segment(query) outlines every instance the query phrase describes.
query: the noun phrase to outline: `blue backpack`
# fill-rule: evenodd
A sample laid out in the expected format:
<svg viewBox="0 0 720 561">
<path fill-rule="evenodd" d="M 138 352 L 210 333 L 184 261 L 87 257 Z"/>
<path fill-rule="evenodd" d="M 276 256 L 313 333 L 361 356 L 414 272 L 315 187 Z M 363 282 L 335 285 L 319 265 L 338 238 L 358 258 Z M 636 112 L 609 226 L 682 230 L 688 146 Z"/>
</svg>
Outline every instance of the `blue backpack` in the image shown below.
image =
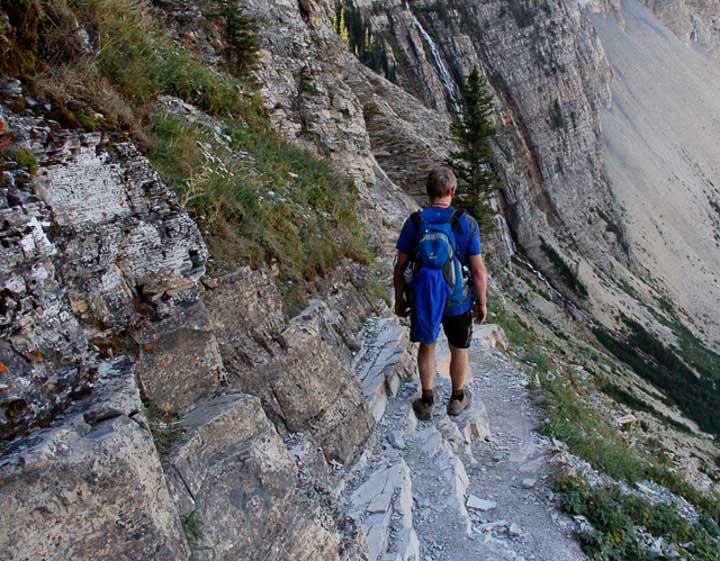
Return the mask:
<svg viewBox="0 0 720 561">
<path fill-rule="evenodd" d="M 418 291 L 422 292 L 423 300 L 428 301 L 436 311 L 446 311 L 461 307 L 466 295 L 464 279 L 462 272 L 462 265 L 457 255 L 457 248 L 454 230 L 460 222 L 465 211 L 460 210 L 453 212 L 445 222 L 426 222 L 419 211 L 412 214 L 411 219 L 418 233 L 416 238 L 414 260 L 413 285 L 414 298 L 417 302 Z"/>
</svg>

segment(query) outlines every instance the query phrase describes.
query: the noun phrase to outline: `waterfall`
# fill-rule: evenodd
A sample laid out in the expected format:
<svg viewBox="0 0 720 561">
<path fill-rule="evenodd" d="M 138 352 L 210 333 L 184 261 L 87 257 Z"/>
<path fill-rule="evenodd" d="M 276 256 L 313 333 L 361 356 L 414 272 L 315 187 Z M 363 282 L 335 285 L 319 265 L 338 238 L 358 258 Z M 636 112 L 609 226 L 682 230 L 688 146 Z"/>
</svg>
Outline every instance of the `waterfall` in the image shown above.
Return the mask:
<svg viewBox="0 0 720 561">
<path fill-rule="evenodd" d="M 411 13 L 415 25 L 424 40 L 427 44 L 430 50 L 442 84 L 450 100 L 453 111 L 459 115 L 461 114 L 460 97 L 457 86 L 446 67 L 439 50 L 437 46 L 430 35 L 425 29 L 415 15 Z"/>
<path fill-rule="evenodd" d="M 494 212 L 493 220 L 500 239 L 502 240 L 506 254 L 511 258 L 517 254 L 516 244 L 513 239 L 507 222 L 500 208 L 498 197 L 495 194 L 490 201 L 490 204 Z"/>
</svg>

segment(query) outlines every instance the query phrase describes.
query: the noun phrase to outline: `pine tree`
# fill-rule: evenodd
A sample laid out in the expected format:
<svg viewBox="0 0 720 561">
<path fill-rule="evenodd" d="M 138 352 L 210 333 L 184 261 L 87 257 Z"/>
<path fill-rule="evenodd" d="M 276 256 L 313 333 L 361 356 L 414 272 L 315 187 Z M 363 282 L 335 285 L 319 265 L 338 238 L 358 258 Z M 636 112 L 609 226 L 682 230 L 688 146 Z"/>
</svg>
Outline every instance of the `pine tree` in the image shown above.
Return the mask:
<svg viewBox="0 0 720 561">
<path fill-rule="evenodd" d="M 496 130 L 489 118 L 493 111 L 493 101 L 487 90 L 487 84 L 476 65 L 463 84 L 462 116 L 455 121 L 451 127 L 451 135 L 461 149 L 451 153 L 446 163 L 455 173 L 458 178 L 458 194 L 455 205 L 464 209 L 477 219 L 481 227 L 486 231 L 494 226 L 492 219 L 495 212 L 490 202 L 500 185 L 497 177 L 491 167 L 492 152 L 489 141 L 496 135 Z"/>
<path fill-rule="evenodd" d="M 228 46 L 226 57 L 232 66 L 237 70 L 243 70 L 251 68 L 257 62 L 260 43 L 256 21 L 252 17 L 243 15 L 238 0 L 223 0 L 221 4 L 222 8 L 222 14 L 226 23 L 226 35 Z"/>
</svg>

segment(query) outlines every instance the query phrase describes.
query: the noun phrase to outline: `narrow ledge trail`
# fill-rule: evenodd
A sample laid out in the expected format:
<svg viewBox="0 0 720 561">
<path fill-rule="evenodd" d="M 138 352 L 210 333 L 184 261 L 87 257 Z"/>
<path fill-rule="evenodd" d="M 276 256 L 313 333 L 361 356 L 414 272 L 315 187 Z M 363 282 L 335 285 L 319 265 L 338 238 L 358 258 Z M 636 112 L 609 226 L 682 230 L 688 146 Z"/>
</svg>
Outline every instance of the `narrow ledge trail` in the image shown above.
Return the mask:
<svg viewBox="0 0 720 561">
<path fill-rule="evenodd" d="M 447 346 L 439 351 L 435 414 L 431 422 L 417 421 L 409 402 L 420 390 L 414 363 L 409 357 L 406 330 L 391 318 L 370 320 L 363 334 L 363 347 L 356 357 L 354 367 L 377 422 L 371 442 L 341 490 L 343 507 L 364 527 L 370 553 L 369 561 L 578 561 L 587 560 L 573 536 L 574 522 L 558 510 L 552 488 L 558 450 L 549 439 L 535 432 L 543 417 L 531 394 L 528 377 L 512 359 L 493 347 L 505 344 L 501 328 L 490 324 L 478 329 L 469 353 L 472 379 L 468 385 L 473 394 L 473 406 L 454 420 L 445 413 L 451 388 L 447 373 Z"/>
</svg>

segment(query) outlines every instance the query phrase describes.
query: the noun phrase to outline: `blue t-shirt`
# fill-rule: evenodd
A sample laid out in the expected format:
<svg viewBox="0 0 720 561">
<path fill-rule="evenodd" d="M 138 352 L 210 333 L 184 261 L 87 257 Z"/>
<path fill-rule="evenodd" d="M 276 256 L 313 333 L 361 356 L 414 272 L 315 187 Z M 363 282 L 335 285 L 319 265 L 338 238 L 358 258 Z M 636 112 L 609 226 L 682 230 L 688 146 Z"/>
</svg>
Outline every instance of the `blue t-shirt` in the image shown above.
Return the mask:
<svg viewBox="0 0 720 561">
<path fill-rule="evenodd" d="M 481 254 L 481 243 L 478 224 L 468 213 L 464 213 L 454 231 L 458 258 L 462 264 L 467 265 L 469 260 L 469 256 Z M 405 221 L 395 248 L 400 252 L 413 256 L 415 252 L 414 246 L 417 240 L 418 230 L 410 218 Z M 437 207 L 427 207 L 421 213 L 424 222 L 443 222 L 449 220 L 454 210 L 450 208 Z M 471 309 L 472 305 L 471 291 L 469 291 L 468 296 L 465 300 L 461 309 L 452 311 L 452 315 L 459 315 L 465 313 Z"/>
</svg>

